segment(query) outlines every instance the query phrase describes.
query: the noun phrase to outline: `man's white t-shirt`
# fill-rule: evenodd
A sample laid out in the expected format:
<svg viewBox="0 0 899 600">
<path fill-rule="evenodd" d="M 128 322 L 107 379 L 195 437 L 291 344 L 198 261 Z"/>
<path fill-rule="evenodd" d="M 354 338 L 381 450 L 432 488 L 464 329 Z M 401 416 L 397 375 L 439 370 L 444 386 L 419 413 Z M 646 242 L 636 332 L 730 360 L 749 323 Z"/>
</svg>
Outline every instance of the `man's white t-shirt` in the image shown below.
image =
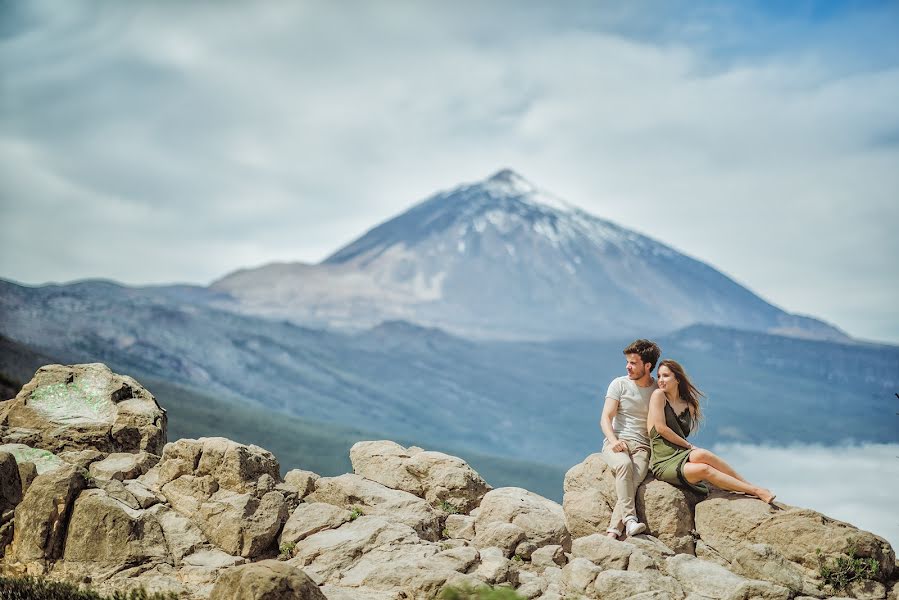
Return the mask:
<svg viewBox="0 0 899 600">
<path fill-rule="evenodd" d="M 651 379 L 651 385 L 647 387 L 641 387 L 626 376 L 622 376 L 613 380 L 609 386 L 606 397 L 616 399 L 619 404 L 617 413 L 612 422 L 613 430 L 618 438 L 633 441 L 648 446 L 647 420 L 650 397 L 653 391 L 658 389 L 655 379 Z"/>
</svg>

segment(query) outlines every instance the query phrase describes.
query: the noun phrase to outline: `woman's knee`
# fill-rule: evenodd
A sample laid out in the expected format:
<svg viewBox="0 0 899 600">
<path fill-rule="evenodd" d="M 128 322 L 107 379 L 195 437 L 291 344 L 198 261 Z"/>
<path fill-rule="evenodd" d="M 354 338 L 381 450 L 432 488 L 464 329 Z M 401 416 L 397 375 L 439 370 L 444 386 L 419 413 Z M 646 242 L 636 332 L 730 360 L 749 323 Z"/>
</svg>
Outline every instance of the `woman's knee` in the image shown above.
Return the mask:
<svg viewBox="0 0 899 600">
<path fill-rule="evenodd" d="M 689 459 L 691 462 L 702 463 L 706 463 L 711 460 L 715 459 L 715 455 L 709 451 L 704 449 L 695 449 L 691 451 Z"/>
<path fill-rule="evenodd" d="M 708 479 L 714 469 L 710 466 L 706 464 L 697 462 L 691 462 L 683 465 L 683 470 L 686 475 L 695 480 L 703 480 Z"/>
</svg>

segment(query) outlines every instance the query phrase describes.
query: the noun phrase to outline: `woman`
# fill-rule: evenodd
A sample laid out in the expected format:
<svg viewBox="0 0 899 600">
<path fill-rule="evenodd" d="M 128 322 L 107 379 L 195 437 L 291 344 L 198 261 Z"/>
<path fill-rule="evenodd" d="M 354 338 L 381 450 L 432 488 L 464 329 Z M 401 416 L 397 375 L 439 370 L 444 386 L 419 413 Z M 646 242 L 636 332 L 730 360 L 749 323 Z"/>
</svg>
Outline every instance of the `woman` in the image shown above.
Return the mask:
<svg viewBox="0 0 899 600">
<path fill-rule="evenodd" d="M 708 489 L 702 482 L 707 481 L 719 488 L 755 496 L 770 504 L 776 497 L 770 490 L 753 485 L 744 479 L 719 457 L 710 451 L 695 447 L 686 439 L 697 427 L 701 418 L 699 397 L 703 395 L 692 383 L 679 363 L 672 360 L 662 360 L 659 365 L 657 377 L 658 387 L 651 396 L 647 424 L 649 430 L 652 456 L 649 469 L 658 480 L 691 489 L 704 495 L 708 493 Z"/>
</svg>

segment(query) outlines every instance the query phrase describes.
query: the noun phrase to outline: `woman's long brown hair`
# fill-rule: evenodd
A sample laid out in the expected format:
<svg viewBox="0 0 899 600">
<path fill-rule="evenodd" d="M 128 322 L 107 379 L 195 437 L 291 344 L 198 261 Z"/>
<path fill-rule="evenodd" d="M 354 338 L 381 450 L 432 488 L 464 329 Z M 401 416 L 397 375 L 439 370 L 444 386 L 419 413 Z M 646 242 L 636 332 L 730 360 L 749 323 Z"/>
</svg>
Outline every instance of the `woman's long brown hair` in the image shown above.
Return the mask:
<svg viewBox="0 0 899 600">
<path fill-rule="evenodd" d="M 678 383 L 678 395 L 687 402 L 693 417 L 692 430 L 696 431 L 702 418 L 699 398 L 703 397 L 706 395 L 694 385 L 690 380 L 682 366 L 677 362 L 670 359 L 660 361 L 659 368 L 665 366 L 673 373 Z"/>
</svg>

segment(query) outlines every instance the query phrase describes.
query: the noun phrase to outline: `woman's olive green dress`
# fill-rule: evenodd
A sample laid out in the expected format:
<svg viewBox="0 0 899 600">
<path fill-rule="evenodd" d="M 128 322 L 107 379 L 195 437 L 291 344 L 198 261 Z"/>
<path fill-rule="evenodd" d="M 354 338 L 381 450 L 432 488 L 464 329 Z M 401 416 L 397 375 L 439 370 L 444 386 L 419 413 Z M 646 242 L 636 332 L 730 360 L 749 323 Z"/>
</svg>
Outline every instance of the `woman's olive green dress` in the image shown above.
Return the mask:
<svg viewBox="0 0 899 600">
<path fill-rule="evenodd" d="M 663 438 L 654 427 L 650 432 L 652 457 L 650 464 L 650 470 L 656 479 L 675 485 L 685 487 L 695 492 L 705 495 L 709 493 L 708 487 L 702 483 L 692 484 L 687 481 L 682 472 L 683 466 L 689 459 L 690 450 L 674 444 Z M 665 405 L 665 418 L 667 426 L 682 438 L 687 439 L 692 427 L 692 416 L 688 408 L 678 415 L 666 400 Z"/>
</svg>

